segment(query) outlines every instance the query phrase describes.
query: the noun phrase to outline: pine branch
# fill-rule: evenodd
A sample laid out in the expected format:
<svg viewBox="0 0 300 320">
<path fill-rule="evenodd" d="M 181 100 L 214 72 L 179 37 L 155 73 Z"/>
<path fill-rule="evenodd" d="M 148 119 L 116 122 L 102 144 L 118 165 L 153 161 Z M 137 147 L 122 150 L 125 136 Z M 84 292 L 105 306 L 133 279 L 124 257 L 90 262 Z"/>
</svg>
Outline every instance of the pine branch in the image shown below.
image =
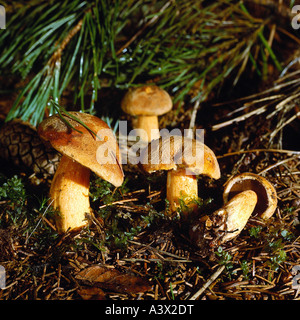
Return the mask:
<svg viewBox="0 0 300 320">
<path fill-rule="evenodd" d="M 19 74 L 25 83 L 7 119 L 19 117 L 36 125 L 42 120 L 47 108 L 50 114 L 54 112 L 53 107 L 48 103 L 51 98 L 58 104 L 66 90 L 73 92 L 74 103 L 83 110 L 91 113 L 95 112 L 94 105 L 103 84 L 121 90 L 149 81 L 153 81 L 170 92 L 175 103 L 188 100 L 192 103 L 207 96 L 214 89 L 221 86 L 225 79 L 235 74 L 234 84 L 236 84 L 249 63 L 254 65 L 258 73 L 263 73 L 253 55 L 258 47 L 265 48 L 269 53 L 274 64 L 279 66 L 279 62 L 262 32 L 267 22 L 250 16 L 244 7 L 236 0 L 217 0 L 205 5 L 205 1 L 158 1 L 145 2 L 141 0 L 127 1 L 96 0 L 92 2 L 76 0 L 66 0 L 60 3 L 46 1 L 38 4 L 34 1 L 12 16 L 6 31 L 0 35 L 0 45 L 4 50 L 0 58 L 1 74 Z M 205 86 L 197 89 L 197 83 L 204 81 Z M 89 96 L 89 107 L 85 104 Z M 4 46 L 9 42 L 10 47 Z"/>
</svg>

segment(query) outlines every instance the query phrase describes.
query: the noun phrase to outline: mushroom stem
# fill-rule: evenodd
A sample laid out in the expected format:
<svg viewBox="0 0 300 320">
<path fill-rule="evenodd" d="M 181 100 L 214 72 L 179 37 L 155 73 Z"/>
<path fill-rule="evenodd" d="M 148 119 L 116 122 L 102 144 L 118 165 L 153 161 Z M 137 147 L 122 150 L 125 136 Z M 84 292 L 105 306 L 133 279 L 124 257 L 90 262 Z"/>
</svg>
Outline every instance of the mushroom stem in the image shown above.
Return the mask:
<svg viewBox="0 0 300 320">
<path fill-rule="evenodd" d="M 50 190 L 50 196 L 53 202 L 52 205 L 54 208 L 59 210 L 56 221 L 56 225 L 59 233 L 65 232 L 69 229 L 79 228 L 87 224 L 86 218 L 86 214 L 91 212 L 89 198 L 90 170 L 82 165 L 66 156 L 62 156 L 62 157 L 57 170 L 53 178 Z"/>
<path fill-rule="evenodd" d="M 180 200 L 182 200 L 189 210 L 193 210 L 197 206 L 194 200 L 198 199 L 198 187 L 197 180 L 195 175 L 187 175 L 185 169 L 178 170 L 172 170 L 168 171 L 167 180 L 167 200 L 169 201 L 169 205 L 170 214 L 180 207 Z"/>
<path fill-rule="evenodd" d="M 156 116 L 138 116 L 136 127 L 136 129 L 141 140 L 149 142 L 155 139 L 159 139 L 160 136 L 159 131 L 158 117 Z M 141 129 L 143 130 L 138 130 Z"/>
<path fill-rule="evenodd" d="M 216 211 L 212 214 L 211 218 L 217 221 L 225 220 L 223 224 L 217 228 L 218 227 L 214 225 L 215 231 L 225 232 L 223 237 L 221 241 L 222 243 L 230 240 L 237 236 L 241 232 L 245 226 L 255 207 L 257 203 L 257 196 L 255 192 L 251 190 L 247 190 L 239 193 L 235 196 L 226 204 L 221 208 Z"/>
</svg>

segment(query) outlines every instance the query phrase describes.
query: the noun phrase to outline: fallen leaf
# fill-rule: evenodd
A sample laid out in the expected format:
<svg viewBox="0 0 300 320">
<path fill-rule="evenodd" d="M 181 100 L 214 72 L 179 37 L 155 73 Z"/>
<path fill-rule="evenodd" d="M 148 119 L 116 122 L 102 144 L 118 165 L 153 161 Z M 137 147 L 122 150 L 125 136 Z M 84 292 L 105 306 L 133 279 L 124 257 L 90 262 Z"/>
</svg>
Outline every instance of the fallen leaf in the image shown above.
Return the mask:
<svg viewBox="0 0 300 320">
<path fill-rule="evenodd" d="M 81 271 L 76 275 L 76 279 L 80 280 L 85 284 L 90 286 L 94 286 L 106 290 L 122 293 L 139 293 L 149 291 L 152 287 L 148 280 L 128 273 L 123 273 L 113 268 L 109 268 L 102 266 L 96 265 L 87 268 Z"/>
<path fill-rule="evenodd" d="M 77 290 L 77 293 L 81 296 L 83 300 L 106 300 L 105 294 L 103 290 L 101 288 L 95 287 L 91 287 L 83 286 Z"/>
</svg>

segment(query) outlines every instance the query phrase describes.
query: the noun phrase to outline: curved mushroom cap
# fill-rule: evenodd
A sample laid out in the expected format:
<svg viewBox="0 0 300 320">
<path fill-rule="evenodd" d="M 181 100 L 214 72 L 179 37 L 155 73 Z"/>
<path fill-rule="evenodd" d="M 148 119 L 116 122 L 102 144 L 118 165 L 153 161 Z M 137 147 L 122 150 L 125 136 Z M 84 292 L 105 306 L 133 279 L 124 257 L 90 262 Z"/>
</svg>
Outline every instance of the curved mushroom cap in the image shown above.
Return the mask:
<svg viewBox="0 0 300 320">
<path fill-rule="evenodd" d="M 122 110 L 127 113 L 132 115 L 141 116 L 156 116 L 161 115 L 166 113 L 172 109 L 172 102 L 171 98 L 168 93 L 164 90 L 156 86 L 143 86 L 133 89 L 129 89 L 122 100 L 121 105 Z"/>
<path fill-rule="evenodd" d="M 61 119 L 58 115 L 54 115 L 44 120 L 38 127 L 38 133 L 42 139 L 50 142 L 52 146 L 62 154 L 67 156 L 93 171 L 100 177 L 118 187 L 123 183 L 124 176 L 121 164 L 121 157 L 118 145 L 113 133 L 107 124 L 99 118 L 89 114 L 77 112 L 69 112 L 70 116 L 64 114 L 65 121 Z M 72 117 L 76 117 L 89 128 L 89 130 L 85 127 Z M 97 133 L 96 137 L 93 133 Z M 69 126 L 66 121 L 70 124 Z"/>
<path fill-rule="evenodd" d="M 277 196 L 276 191 L 272 184 L 265 178 L 253 173 L 246 172 L 235 176 L 228 180 L 225 185 L 223 196 L 224 203 L 227 203 L 231 199 L 237 194 L 243 191 L 248 190 L 252 190 L 256 192 L 258 200 L 255 208 L 253 214 L 258 214 L 262 219 L 267 219 L 271 217 L 275 211 L 277 206 Z"/>
<path fill-rule="evenodd" d="M 220 168 L 216 157 L 211 149 L 204 144 L 197 140 L 185 137 L 174 135 L 176 136 L 161 137 L 158 139 L 152 141 L 148 144 L 148 148 L 144 149 L 141 156 L 141 161 L 143 169 L 148 172 L 152 172 L 160 170 L 169 170 L 186 169 L 188 173 L 186 174 L 197 175 L 206 175 L 215 179 L 220 179 Z"/>
</svg>

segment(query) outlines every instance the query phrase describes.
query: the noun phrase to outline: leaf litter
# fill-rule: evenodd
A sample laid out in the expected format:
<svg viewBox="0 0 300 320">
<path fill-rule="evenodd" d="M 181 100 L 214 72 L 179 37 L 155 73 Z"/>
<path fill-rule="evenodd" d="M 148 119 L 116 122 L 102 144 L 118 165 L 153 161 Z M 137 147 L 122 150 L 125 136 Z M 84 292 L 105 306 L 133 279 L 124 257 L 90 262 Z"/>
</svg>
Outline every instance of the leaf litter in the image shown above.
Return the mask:
<svg viewBox="0 0 300 320">
<path fill-rule="evenodd" d="M 246 82 L 247 97 L 230 97 L 229 103 L 219 98 L 223 95 L 226 101 L 226 88 L 210 101 L 194 105 L 188 103 L 175 107 L 176 111 L 160 119 L 160 127 L 189 128 L 191 123 L 196 128 L 206 128 L 206 143 L 213 148 L 220 164 L 222 175 L 221 181 L 209 181 L 203 177 L 198 179 L 201 200 L 197 214 L 208 215 L 220 207 L 223 184 L 229 177 L 240 172 L 250 171 L 264 176 L 275 186 L 278 197 L 278 207 L 273 217 L 266 222 L 255 216 L 251 217 L 244 229 L 236 239 L 204 252 L 193 244 L 188 237 L 188 226 L 194 222 L 164 217 L 165 202 L 165 174 L 147 176 L 136 167 L 128 165 L 124 166 L 126 181 L 122 187 L 116 190 L 110 185 L 94 177 L 91 182 L 91 200 L 94 213 L 88 217 L 90 225 L 75 233 L 57 234 L 53 219 L 54 212 L 48 206 L 48 181 L 44 181 L 37 187 L 32 184 L 27 173 L 13 170 L 3 172 L 0 177 L 0 265 L 6 269 L 6 287 L 0 290 L 0 300 L 28 300 L 32 299 L 53 300 L 97 299 L 124 300 L 186 300 L 190 299 L 213 300 L 300 300 L 299 291 L 292 287 L 294 274 L 293 267 L 300 265 L 300 225 L 299 221 L 300 203 L 300 173 L 299 140 L 294 138 L 299 136 L 299 72 L 295 64 L 278 78 L 276 72 L 266 63 L 271 41 L 271 36 L 268 44 L 264 41 L 264 50 L 256 50 L 263 55 L 263 69 L 274 74 L 277 79 L 273 84 L 265 83 L 266 89 L 253 87 L 252 95 L 248 94 L 249 84 L 239 72 L 237 76 Z M 196 82 L 189 90 L 192 96 L 199 97 L 199 89 Z M 280 29 L 275 38 L 284 41 Z M 252 71 L 259 71 L 253 60 Z M 290 59 L 285 65 L 296 59 L 289 55 Z"/>
</svg>

